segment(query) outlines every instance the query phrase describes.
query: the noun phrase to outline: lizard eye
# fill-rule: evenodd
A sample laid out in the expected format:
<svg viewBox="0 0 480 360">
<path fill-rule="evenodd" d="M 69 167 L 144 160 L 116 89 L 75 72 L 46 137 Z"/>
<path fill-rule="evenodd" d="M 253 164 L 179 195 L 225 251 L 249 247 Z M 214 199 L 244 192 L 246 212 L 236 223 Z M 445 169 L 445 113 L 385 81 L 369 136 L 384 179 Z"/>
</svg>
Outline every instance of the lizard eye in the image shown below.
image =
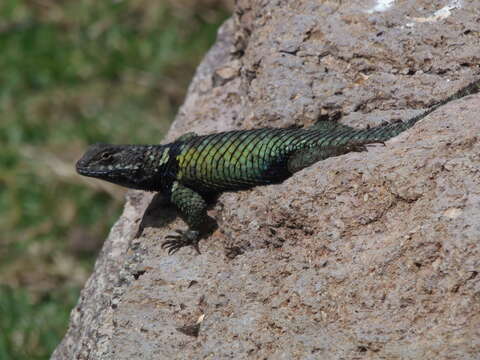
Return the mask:
<svg viewBox="0 0 480 360">
<path fill-rule="evenodd" d="M 104 153 L 101 155 L 101 159 L 104 160 L 109 160 L 111 157 L 111 153 Z"/>
</svg>

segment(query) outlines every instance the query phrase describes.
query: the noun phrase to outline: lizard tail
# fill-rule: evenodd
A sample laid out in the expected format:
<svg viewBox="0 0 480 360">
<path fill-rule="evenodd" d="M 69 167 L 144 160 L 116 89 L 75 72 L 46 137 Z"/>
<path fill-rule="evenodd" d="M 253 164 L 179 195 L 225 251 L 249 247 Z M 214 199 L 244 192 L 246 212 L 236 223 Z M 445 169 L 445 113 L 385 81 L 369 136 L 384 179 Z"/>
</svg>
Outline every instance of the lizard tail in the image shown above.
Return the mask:
<svg viewBox="0 0 480 360">
<path fill-rule="evenodd" d="M 434 105 L 430 108 L 422 113 L 404 122 L 400 122 L 386 125 L 382 125 L 371 129 L 359 130 L 357 138 L 370 141 L 371 142 L 383 142 L 398 135 L 413 126 L 419 121 L 439 108 L 451 101 L 470 95 L 475 94 L 480 92 L 480 80 L 477 80 L 461 89 L 452 95 Z"/>
</svg>

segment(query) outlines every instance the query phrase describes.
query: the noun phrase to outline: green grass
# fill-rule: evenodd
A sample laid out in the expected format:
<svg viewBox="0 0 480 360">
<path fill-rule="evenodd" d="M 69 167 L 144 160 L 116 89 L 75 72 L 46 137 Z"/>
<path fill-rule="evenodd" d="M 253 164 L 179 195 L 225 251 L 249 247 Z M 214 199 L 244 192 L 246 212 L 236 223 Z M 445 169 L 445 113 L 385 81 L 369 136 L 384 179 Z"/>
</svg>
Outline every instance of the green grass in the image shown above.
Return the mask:
<svg viewBox="0 0 480 360">
<path fill-rule="evenodd" d="M 48 359 L 52 350 L 63 335 L 65 325 L 68 321 L 71 306 L 76 300 L 78 293 L 77 289 L 60 289 L 33 302 L 27 291 L 19 289 L 14 290 L 9 287 L 0 287 L 1 294 L 0 299 L 0 311 L 2 318 L 0 325 L 0 332 L 8 336 L 0 336 L 0 359 L 10 360 L 31 359 Z"/>
<path fill-rule="evenodd" d="M 141 0 L 119 1 L 73 0 L 61 1 L 1 0 L 0 6 L 0 217 L 0 359 L 47 359 L 66 330 L 68 315 L 92 267 L 95 254 L 121 210 L 124 192 L 117 187 L 85 180 L 75 174 L 73 165 L 87 145 L 94 142 L 135 143 L 159 143 L 184 98 L 186 89 L 196 66 L 214 40 L 218 25 L 226 18 L 226 11 L 212 1 L 155 1 Z"/>
</svg>

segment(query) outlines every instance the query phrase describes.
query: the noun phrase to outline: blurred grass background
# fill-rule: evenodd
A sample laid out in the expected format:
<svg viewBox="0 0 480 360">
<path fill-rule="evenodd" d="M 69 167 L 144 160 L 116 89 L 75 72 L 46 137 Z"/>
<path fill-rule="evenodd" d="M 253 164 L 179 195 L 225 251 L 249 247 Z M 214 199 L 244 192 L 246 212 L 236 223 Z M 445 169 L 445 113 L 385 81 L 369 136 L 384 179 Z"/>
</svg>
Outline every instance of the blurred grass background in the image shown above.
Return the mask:
<svg viewBox="0 0 480 360">
<path fill-rule="evenodd" d="M 66 331 L 70 311 L 77 301 L 79 292 L 92 269 L 96 254 L 122 207 L 124 190 L 104 183 L 84 179 L 74 173 L 74 163 L 89 144 L 95 142 L 132 143 L 159 143 L 182 102 L 189 82 L 199 61 L 214 41 L 218 27 L 229 14 L 232 0 L 101 0 L 0 0 L 0 317 L 0 360 L 47 359 Z"/>
</svg>

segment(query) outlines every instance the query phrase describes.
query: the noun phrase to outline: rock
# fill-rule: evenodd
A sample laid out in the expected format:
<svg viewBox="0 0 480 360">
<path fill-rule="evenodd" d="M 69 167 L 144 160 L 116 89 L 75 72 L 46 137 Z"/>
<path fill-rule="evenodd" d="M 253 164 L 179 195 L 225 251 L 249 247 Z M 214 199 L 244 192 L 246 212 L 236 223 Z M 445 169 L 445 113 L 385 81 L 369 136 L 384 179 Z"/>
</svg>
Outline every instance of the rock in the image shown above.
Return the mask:
<svg viewBox="0 0 480 360">
<path fill-rule="evenodd" d="M 201 256 L 186 248 L 169 257 L 159 244 L 165 236 L 184 225 L 165 204 L 153 201 L 145 218 L 141 218 L 153 195 L 131 191 L 123 215 L 113 228 L 72 316 L 69 330 L 51 359 L 246 359 L 477 359 L 480 352 L 480 159 L 480 95 L 473 95 L 447 104 L 404 133 L 379 147 L 326 160 L 298 173 L 284 183 L 221 196 L 210 213 L 219 227 L 201 246 Z M 342 122 L 360 128 L 398 118 L 407 119 L 479 77 L 480 13 L 476 2 L 416 1 L 414 7 L 408 2 L 349 2 L 306 0 L 238 0 L 234 17 L 220 29 L 218 40 L 199 67 L 186 100 L 167 137 L 167 141 L 193 129 L 199 133 L 265 126 L 284 126 L 313 123 L 318 116 L 343 112 Z M 140 221 L 143 228 L 142 236 L 134 240 Z"/>
</svg>

